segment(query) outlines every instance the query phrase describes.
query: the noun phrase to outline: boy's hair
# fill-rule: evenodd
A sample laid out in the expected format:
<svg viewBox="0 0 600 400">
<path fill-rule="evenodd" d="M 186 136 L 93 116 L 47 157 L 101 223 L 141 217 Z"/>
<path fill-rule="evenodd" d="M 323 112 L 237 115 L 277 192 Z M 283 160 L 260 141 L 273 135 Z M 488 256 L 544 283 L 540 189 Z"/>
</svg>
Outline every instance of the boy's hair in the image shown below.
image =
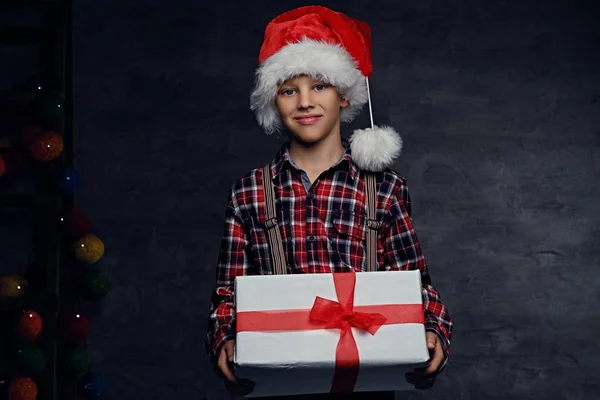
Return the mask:
<svg viewBox="0 0 600 400">
<path fill-rule="evenodd" d="M 256 72 L 256 82 L 250 98 L 251 108 L 255 113 L 258 122 L 268 135 L 278 131 L 282 128 L 275 101 L 280 85 L 287 80 L 296 76 L 303 75 L 321 79 L 335 87 L 340 94 L 349 104 L 340 111 L 341 122 L 351 122 L 367 103 L 371 106 L 368 79 L 372 72 L 370 41 L 371 37 L 370 27 L 365 23 L 321 6 L 306 6 L 289 11 L 273 19 L 266 27 L 264 40 L 259 55 L 259 66 Z M 402 142 L 400 135 L 392 128 L 386 126 L 378 127 L 373 124 L 371 111 L 371 128 L 358 130 L 354 132 L 350 140 L 353 161 L 362 169 L 376 171 L 390 167 L 401 152 Z"/>
</svg>

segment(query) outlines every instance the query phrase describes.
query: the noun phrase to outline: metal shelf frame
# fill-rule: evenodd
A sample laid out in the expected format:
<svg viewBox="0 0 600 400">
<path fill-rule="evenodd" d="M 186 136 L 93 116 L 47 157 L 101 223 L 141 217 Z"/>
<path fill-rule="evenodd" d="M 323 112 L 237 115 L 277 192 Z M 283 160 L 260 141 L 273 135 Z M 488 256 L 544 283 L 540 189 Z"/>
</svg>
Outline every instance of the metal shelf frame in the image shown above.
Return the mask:
<svg viewBox="0 0 600 400">
<path fill-rule="evenodd" d="M 27 208 L 36 213 L 37 231 L 44 232 L 42 242 L 37 248 L 38 258 L 46 269 L 46 293 L 37 293 L 30 302 L 44 307 L 44 334 L 50 338 L 45 350 L 48 362 L 42 381 L 44 388 L 40 391 L 39 400 L 77 400 L 77 388 L 75 379 L 62 382 L 58 361 L 61 349 L 60 340 L 58 336 L 58 318 L 62 311 L 77 311 L 79 306 L 74 286 L 74 264 L 66 248 L 60 233 L 58 221 L 62 211 L 75 205 L 75 195 L 58 193 L 46 179 L 41 179 L 36 184 L 35 192 L 18 194 L 0 192 L 0 208 Z M 9 45 L 42 45 L 45 62 L 45 70 L 41 72 L 49 85 L 60 92 L 64 99 L 64 117 L 58 129 L 63 137 L 64 147 L 59 163 L 66 168 L 75 168 L 75 150 L 73 84 L 73 0 L 0 0 L 0 14 L 6 5 L 12 9 L 22 6 L 42 7 L 44 14 L 44 22 L 38 26 L 0 26 L 0 46 Z M 21 106 L 19 99 L 26 104 L 32 93 L 0 92 L 0 107 Z M 8 308 L 20 309 L 26 305 L 23 301 L 16 301 Z M 8 104 L 12 101 L 18 104 Z"/>
</svg>

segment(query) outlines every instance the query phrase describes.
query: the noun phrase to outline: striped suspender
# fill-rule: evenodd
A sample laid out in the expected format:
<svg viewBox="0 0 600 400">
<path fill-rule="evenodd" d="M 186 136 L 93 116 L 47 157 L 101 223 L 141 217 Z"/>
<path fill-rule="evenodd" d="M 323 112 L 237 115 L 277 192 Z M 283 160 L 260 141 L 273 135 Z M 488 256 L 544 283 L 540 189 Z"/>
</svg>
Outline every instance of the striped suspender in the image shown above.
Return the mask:
<svg viewBox="0 0 600 400">
<path fill-rule="evenodd" d="M 263 183 L 265 202 L 266 221 L 265 223 L 269 244 L 274 274 L 287 274 L 287 266 L 285 253 L 283 247 L 281 235 L 278 225 L 276 214 L 276 208 L 275 191 L 272 179 L 271 169 L 269 163 L 263 167 Z"/>
<path fill-rule="evenodd" d="M 367 212 L 367 272 L 378 271 L 377 254 L 377 232 L 380 227 L 381 223 L 376 220 L 376 193 L 377 195 L 375 176 L 372 172 L 366 172 L 365 204 Z"/>
<path fill-rule="evenodd" d="M 266 222 L 265 222 L 274 274 L 287 274 L 287 264 L 281 236 L 276 215 L 276 206 L 275 191 L 272 179 L 270 165 L 268 164 L 263 167 L 263 183 L 265 202 Z M 366 191 L 367 229 L 367 271 L 378 271 L 377 258 L 377 232 L 380 227 L 381 223 L 376 220 L 376 189 L 375 174 L 366 172 Z"/>
</svg>

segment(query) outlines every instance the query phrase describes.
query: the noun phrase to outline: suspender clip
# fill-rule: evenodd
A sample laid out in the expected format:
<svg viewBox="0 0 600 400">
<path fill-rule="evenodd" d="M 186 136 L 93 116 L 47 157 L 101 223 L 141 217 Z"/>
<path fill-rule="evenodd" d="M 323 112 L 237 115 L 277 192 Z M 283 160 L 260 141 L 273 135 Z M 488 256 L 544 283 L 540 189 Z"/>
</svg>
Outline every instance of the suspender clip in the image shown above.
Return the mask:
<svg viewBox="0 0 600 400">
<path fill-rule="evenodd" d="M 266 229 L 270 230 L 271 229 L 278 226 L 278 223 L 277 218 L 271 218 L 266 220 L 265 225 Z"/>
<path fill-rule="evenodd" d="M 381 221 L 374 220 L 372 219 L 368 219 L 367 222 L 367 227 L 370 228 L 368 229 L 379 230 L 381 226 Z"/>
</svg>

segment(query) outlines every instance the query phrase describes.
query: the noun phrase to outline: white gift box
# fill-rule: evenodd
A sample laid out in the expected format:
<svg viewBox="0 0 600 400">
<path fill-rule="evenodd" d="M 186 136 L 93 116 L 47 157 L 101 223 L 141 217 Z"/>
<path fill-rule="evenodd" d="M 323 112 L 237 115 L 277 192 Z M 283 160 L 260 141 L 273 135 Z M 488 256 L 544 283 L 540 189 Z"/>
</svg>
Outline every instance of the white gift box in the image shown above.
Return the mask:
<svg viewBox="0 0 600 400">
<path fill-rule="evenodd" d="M 410 390 L 415 388 L 406 382 L 405 374 L 427 364 L 430 356 L 426 344 L 420 270 L 324 274 L 310 274 L 247 276 L 236 277 L 235 283 L 236 333 L 235 363 L 237 377 L 253 380 L 256 384 L 254 392 L 246 397 L 258 397 L 326 393 L 337 390 L 361 392 Z M 353 334 L 342 335 L 343 327 L 354 321 L 375 321 L 379 318 L 372 313 L 383 315 L 387 321 L 372 334 L 357 326 L 345 330 Z M 312 319 L 316 314 L 310 313 L 318 298 L 331 300 L 325 304 L 338 313 L 325 313 L 332 318 L 330 324 Z M 338 301 L 338 293 L 348 293 L 353 285 L 354 291 L 352 311 L 368 313 L 361 318 L 342 312 Z M 340 364 L 343 358 L 358 366 L 345 375 L 333 374 L 345 371 Z M 345 298 L 339 301 L 345 305 Z"/>
</svg>

